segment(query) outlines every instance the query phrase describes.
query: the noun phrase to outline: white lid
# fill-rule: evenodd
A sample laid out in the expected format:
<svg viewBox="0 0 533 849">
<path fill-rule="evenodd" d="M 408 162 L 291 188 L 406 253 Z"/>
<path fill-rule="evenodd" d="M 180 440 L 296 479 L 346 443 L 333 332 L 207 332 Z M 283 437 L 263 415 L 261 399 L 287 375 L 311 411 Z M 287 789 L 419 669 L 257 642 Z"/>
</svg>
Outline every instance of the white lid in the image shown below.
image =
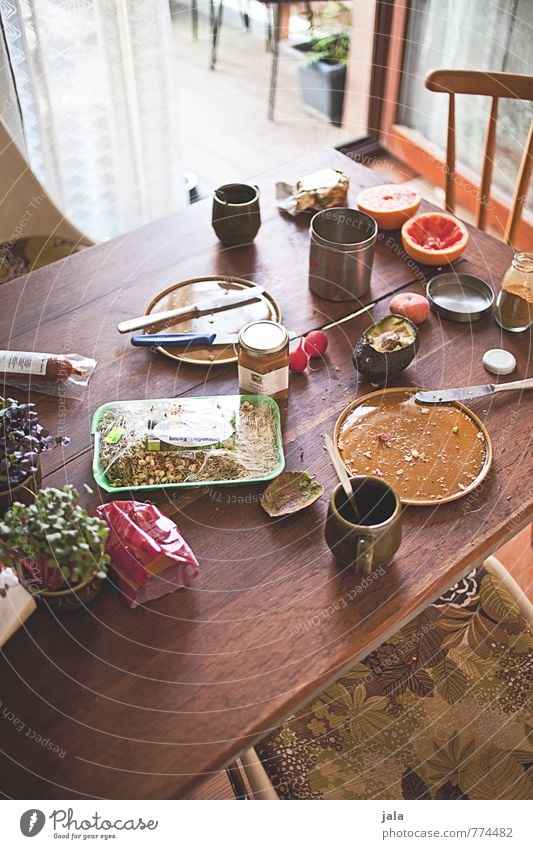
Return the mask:
<svg viewBox="0 0 533 849">
<path fill-rule="evenodd" d="M 276 352 L 284 347 L 288 340 L 288 333 L 284 326 L 276 322 L 269 320 L 256 320 L 243 327 L 239 334 L 239 344 L 250 352 L 259 354 Z"/>
<path fill-rule="evenodd" d="M 501 349 L 489 349 L 483 356 L 482 363 L 486 370 L 496 375 L 507 375 L 514 371 L 516 367 L 516 360 L 512 353 Z"/>
</svg>

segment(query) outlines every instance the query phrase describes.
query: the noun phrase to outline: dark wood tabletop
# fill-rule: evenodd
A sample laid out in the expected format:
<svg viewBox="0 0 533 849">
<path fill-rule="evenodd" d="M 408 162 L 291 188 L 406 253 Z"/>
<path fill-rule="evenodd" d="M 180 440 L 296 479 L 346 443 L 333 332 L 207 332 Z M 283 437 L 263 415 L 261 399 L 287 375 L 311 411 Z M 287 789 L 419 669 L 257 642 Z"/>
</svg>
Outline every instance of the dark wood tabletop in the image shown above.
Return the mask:
<svg viewBox="0 0 533 849">
<path fill-rule="evenodd" d="M 404 509 L 402 546 L 384 574 L 369 583 L 337 563 L 323 540 L 327 496 L 299 515 L 269 520 L 258 501 L 262 486 L 194 489 L 152 498 L 175 520 L 199 559 L 201 571 L 194 585 L 132 611 L 110 583 L 87 609 L 59 617 L 39 609 L 4 647 L 0 661 L 0 792 L 12 798 L 181 798 L 312 696 L 527 524 L 533 516 L 531 441 L 532 395 L 510 393 L 470 402 L 490 432 L 494 454 L 493 467 L 481 487 L 460 501 L 440 506 Z M 41 416 L 50 430 L 71 436 L 71 443 L 44 456 L 45 485 L 76 484 L 88 509 L 112 497 L 103 492 L 87 493 L 83 484 L 92 484 L 90 424 L 93 411 L 105 401 L 238 392 L 235 365 L 207 368 L 179 365 L 145 350 L 134 350 L 115 328 L 118 321 L 142 312 L 154 294 L 177 280 L 205 274 L 234 274 L 263 284 L 278 298 L 286 325 L 302 332 L 351 315 L 363 306 L 359 301 L 336 304 L 313 297 L 307 286 L 309 214 L 292 220 L 275 208 L 275 181 L 290 181 L 327 164 L 347 171 L 352 206 L 359 189 L 384 179 L 330 149 L 259 177 L 263 223 L 253 247 L 222 249 L 211 228 L 208 200 L 1 287 L 0 347 L 93 355 L 100 361 L 85 401 L 66 401 L 35 394 Z M 433 270 L 407 261 L 397 232 L 379 238 L 368 299 L 373 308 L 330 329 L 327 362 L 308 373 L 291 377 L 290 399 L 284 410 L 284 444 L 288 469 L 305 469 L 318 477 L 328 494 L 337 482 L 322 442 L 345 405 L 371 388 L 355 373 L 350 359 L 354 343 L 371 322 L 386 314 L 391 294 L 402 288 L 421 292 Z M 420 349 L 414 364 L 393 384 L 432 388 L 488 382 L 480 359 L 487 348 L 505 347 L 517 356 L 516 379 L 531 374 L 531 335 L 503 333 L 490 317 L 469 326 L 446 322 L 433 315 L 420 329 Z M 479 275 L 496 289 L 513 253 L 510 248 L 470 227 L 471 239 L 458 268 Z"/>
</svg>

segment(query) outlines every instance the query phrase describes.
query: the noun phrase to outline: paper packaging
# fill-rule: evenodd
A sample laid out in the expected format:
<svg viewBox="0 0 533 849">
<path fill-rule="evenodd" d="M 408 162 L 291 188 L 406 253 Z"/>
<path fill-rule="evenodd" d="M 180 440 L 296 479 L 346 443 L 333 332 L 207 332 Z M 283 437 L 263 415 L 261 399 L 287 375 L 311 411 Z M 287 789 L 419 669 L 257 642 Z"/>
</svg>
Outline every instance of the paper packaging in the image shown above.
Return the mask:
<svg viewBox="0 0 533 849">
<path fill-rule="evenodd" d="M 107 522 L 110 529 L 105 551 L 110 555 L 112 567 L 118 575 L 120 588 L 132 608 L 165 595 L 190 584 L 199 572 L 197 559 L 189 546 L 182 537 L 175 523 L 159 511 L 155 505 L 133 501 L 114 501 L 97 507 L 96 514 Z"/>
<path fill-rule="evenodd" d="M 294 217 L 306 210 L 318 211 L 326 208 L 346 206 L 349 184 L 349 180 L 343 172 L 335 169 L 328 168 L 313 173 L 298 180 L 295 186 L 282 182 L 276 183 L 276 191 L 277 207 Z"/>
<path fill-rule="evenodd" d="M 0 648 L 4 645 L 7 641 L 36 609 L 36 603 L 33 597 L 24 587 L 20 585 L 17 577 L 10 568 L 4 570 L 0 563 Z"/>
</svg>

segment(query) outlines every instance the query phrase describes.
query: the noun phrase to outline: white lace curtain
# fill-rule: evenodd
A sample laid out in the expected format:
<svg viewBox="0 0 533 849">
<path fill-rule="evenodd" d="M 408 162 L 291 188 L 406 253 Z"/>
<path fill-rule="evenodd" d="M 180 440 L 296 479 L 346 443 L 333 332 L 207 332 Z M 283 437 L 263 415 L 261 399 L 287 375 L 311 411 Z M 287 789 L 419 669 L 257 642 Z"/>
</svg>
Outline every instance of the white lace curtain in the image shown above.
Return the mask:
<svg viewBox="0 0 533 849">
<path fill-rule="evenodd" d="M 96 241 L 116 236 L 179 208 L 186 203 L 185 181 L 179 153 L 178 108 L 175 84 L 171 22 L 168 0 L 0 0 L 3 30 L 22 117 L 25 147 L 30 165 L 62 212 L 82 231 Z"/>
</svg>

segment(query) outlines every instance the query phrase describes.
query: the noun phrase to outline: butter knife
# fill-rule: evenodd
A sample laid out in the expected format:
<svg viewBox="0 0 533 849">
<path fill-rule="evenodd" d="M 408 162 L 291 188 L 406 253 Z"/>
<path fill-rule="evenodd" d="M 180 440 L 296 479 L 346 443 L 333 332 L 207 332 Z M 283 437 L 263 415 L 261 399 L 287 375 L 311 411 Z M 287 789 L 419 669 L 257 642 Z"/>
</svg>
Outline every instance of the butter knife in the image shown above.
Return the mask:
<svg viewBox="0 0 533 849">
<path fill-rule="evenodd" d="M 513 390 L 517 391 L 533 389 L 533 378 L 499 384 L 490 384 L 456 388 L 450 389 L 442 389 L 435 391 L 420 391 L 415 394 L 415 399 L 418 403 L 431 404 L 449 403 L 455 401 L 467 400 L 473 398 L 490 395 L 500 392 L 509 391 Z"/>
<path fill-rule="evenodd" d="M 117 329 L 121 334 L 148 327 L 156 327 L 161 324 L 186 318 L 194 318 L 204 315 L 229 309 L 258 300 L 264 293 L 264 288 L 257 286 L 236 290 L 227 290 L 220 296 L 206 298 L 194 303 L 170 310 L 153 313 L 124 321 L 117 325 Z"/>
</svg>

